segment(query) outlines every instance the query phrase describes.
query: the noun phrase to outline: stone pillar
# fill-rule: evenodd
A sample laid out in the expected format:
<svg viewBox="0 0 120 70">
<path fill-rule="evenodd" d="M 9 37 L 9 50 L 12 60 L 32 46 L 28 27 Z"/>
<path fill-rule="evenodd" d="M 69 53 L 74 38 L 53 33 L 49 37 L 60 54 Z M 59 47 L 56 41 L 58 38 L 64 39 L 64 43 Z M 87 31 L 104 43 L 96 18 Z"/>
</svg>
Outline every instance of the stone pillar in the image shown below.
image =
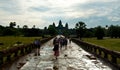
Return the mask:
<svg viewBox="0 0 120 70">
<path fill-rule="evenodd" d="M 11 59 L 11 54 L 7 55 L 7 61 L 10 61 Z"/>
<path fill-rule="evenodd" d="M 89 50 L 89 48 L 90 47 L 86 46 L 86 50 Z"/>
<path fill-rule="evenodd" d="M 3 52 L 0 52 L 0 67 L 3 63 Z"/>
<path fill-rule="evenodd" d="M 108 55 L 105 51 L 104 53 L 104 58 L 107 59 L 108 59 Z"/>
<path fill-rule="evenodd" d="M 96 53 L 97 49 L 95 47 L 94 49 L 94 53 Z"/>
<path fill-rule="evenodd" d="M 18 55 L 18 51 L 17 51 L 13 54 L 15 54 L 14 57 L 17 57 Z"/>
<path fill-rule="evenodd" d="M 89 47 L 88 50 L 90 52 L 92 52 L 92 47 L 88 46 Z"/>
<path fill-rule="evenodd" d="M 21 51 L 21 55 L 24 55 L 24 48 L 22 48 Z"/>
<path fill-rule="evenodd" d="M 29 48 L 30 53 L 32 50 L 32 43 Z"/>
<path fill-rule="evenodd" d="M 102 54 L 100 49 L 97 50 L 99 50 L 99 54 L 101 57 L 101 53 Z"/>
<path fill-rule="evenodd" d="M 93 50 L 95 49 L 92 47 L 90 48 L 92 53 L 93 52 L 95 52 Z"/>
<path fill-rule="evenodd" d="M 117 58 L 115 56 L 111 55 L 112 59 L 112 63 L 117 63 Z"/>
<path fill-rule="evenodd" d="M 28 53 L 30 53 L 31 52 L 30 47 L 32 45 L 28 45 L 27 47 L 28 49 Z"/>
<path fill-rule="evenodd" d="M 26 53 L 29 53 L 29 48 L 27 47 L 25 47 Z"/>
<path fill-rule="evenodd" d="M 25 53 L 27 53 L 27 48 L 25 46 L 24 50 L 25 48 Z"/>
<path fill-rule="evenodd" d="M 35 49 L 35 47 L 33 43 L 32 45 L 32 49 Z"/>
</svg>

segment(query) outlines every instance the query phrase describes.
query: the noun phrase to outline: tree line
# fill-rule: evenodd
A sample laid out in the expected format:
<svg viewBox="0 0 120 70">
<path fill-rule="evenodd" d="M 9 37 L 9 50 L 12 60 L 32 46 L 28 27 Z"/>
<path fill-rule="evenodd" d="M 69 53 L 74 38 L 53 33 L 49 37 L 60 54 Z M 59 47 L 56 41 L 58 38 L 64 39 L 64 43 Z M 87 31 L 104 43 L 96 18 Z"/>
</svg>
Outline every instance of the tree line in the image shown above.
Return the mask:
<svg viewBox="0 0 120 70">
<path fill-rule="evenodd" d="M 60 34 L 67 36 L 73 35 L 77 35 L 75 36 L 80 38 L 80 39 L 84 37 L 97 37 L 97 39 L 103 39 L 103 37 L 119 38 L 120 38 L 120 26 L 118 25 L 109 25 L 111 26 L 106 25 L 105 27 L 99 26 L 93 28 L 89 28 L 85 27 L 87 26 L 84 22 L 80 21 L 77 23 L 76 23 L 74 28 L 69 29 L 68 26 L 68 22 L 65 26 L 64 29 L 61 30 L 55 27 L 56 26 L 54 22 L 53 24 L 48 26 L 49 27 L 44 27 L 44 29 L 40 29 L 35 27 L 35 26 L 34 24 L 32 28 L 28 28 L 27 24 L 26 26 L 25 24 L 21 29 L 19 25 L 18 24 L 16 28 L 15 25 L 16 27 L 16 22 L 11 22 L 10 21 L 9 26 L 5 26 L 7 27 L 0 25 L 0 36 L 28 36 L 26 37 L 40 36 L 44 37 L 44 35 L 50 35 L 52 36 Z M 62 22 L 60 19 L 59 23 L 63 23 Z"/>
<path fill-rule="evenodd" d="M 75 27 L 76 31 L 77 38 L 78 36 L 81 40 L 82 37 L 97 37 L 97 39 L 103 39 L 103 37 L 107 37 L 116 38 L 120 38 L 120 26 L 118 25 L 109 25 L 111 26 L 106 25 L 105 27 L 99 26 L 92 28 L 86 28 L 86 24 L 84 22 L 80 21 L 81 22 L 76 23 Z"/>
<path fill-rule="evenodd" d="M 35 28 L 35 26 L 34 24 L 32 28 L 28 28 L 27 24 L 26 26 L 25 24 L 21 29 L 19 25 L 18 24 L 17 28 L 15 28 L 16 24 L 16 22 L 10 22 L 9 26 L 5 26 L 7 27 L 0 25 L 0 36 L 25 36 L 29 37 L 34 36 L 42 36 L 42 34 L 43 30 L 41 29 Z"/>
<path fill-rule="evenodd" d="M 34 24 L 32 28 L 30 28 L 26 25 L 24 25 L 21 29 L 20 26 L 15 23 L 17 22 L 11 22 L 10 21 L 9 26 L 5 26 L 7 27 L 0 25 L 0 36 L 19 36 L 32 37 L 40 36 L 44 37 L 45 35 L 49 35 L 53 36 L 59 34 L 57 29 L 54 27 L 56 26 L 54 22 L 53 25 L 49 25 L 48 27 L 44 27 L 44 29 L 36 28 L 36 27 Z M 66 33 L 64 32 L 68 30 L 66 30 L 65 29 L 63 33 Z"/>
</svg>

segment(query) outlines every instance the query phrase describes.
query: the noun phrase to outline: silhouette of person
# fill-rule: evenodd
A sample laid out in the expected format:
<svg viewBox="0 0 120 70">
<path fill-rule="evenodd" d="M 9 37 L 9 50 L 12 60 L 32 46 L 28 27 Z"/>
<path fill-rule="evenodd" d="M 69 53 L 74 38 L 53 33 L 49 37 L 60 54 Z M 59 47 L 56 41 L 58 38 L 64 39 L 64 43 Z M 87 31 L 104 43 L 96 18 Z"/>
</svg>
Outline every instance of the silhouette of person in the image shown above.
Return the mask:
<svg viewBox="0 0 120 70">
<path fill-rule="evenodd" d="M 39 39 L 35 39 L 34 43 L 36 50 L 35 55 L 40 55 L 40 50 L 41 44 Z"/>
</svg>

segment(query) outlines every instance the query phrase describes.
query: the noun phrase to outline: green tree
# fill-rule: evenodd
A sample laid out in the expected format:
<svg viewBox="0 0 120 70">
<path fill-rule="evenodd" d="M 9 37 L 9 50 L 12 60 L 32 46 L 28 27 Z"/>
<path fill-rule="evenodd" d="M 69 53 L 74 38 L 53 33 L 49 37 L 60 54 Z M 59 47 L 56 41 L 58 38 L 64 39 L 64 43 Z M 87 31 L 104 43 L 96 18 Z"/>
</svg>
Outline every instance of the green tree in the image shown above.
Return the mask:
<svg viewBox="0 0 120 70">
<path fill-rule="evenodd" d="M 52 36 L 57 34 L 57 31 L 53 25 L 49 25 L 48 30 L 50 35 Z"/>
<path fill-rule="evenodd" d="M 48 33 L 47 27 L 44 27 L 43 34 L 45 35 L 49 34 Z"/>
<path fill-rule="evenodd" d="M 85 35 L 84 36 L 89 38 L 94 36 L 94 31 L 91 29 L 93 28 L 89 29 L 86 29 Z"/>
<path fill-rule="evenodd" d="M 120 26 L 118 26 L 118 36 L 120 39 Z"/>
<path fill-rule="evenodd" d="M 32 28 L 35 28 L 36 26 L 34 24 Z"/>
<path fill-rule="evenodd" d="M 3 34 L 3 32 L 5 28 L 4 27 L 0 25 L 0 36 L 4 35 Z"/>
<path fill-rule="evenodd" d="M 25 25 L 24 24 L 23 29 L 28 29 L 28 27 L 29 26 Z"/>
<path fill-rule="evenodd" d="M 3 36 L 9 36 L 16 35 L 16 29 L 11 28 L 7 27 L 6 27 L 3 32 Z"/>
<path fill-rule="evenodd" d="M 17 26 L 18 30 L 20 27 L 18 24 Z"/>
<path fill-rule="evenodd" d="M 111 38 L 115 37 L 115 38 L 119 37 L 120 39 L 120 26 L 116 25 L 118 26 L 111 25 L 108 29 L 108 33 Z"/>
<path fill-rule="evenodd" d="M 99 27 L 96 27 L 96 31 L 95 34 L 98 40 L 99 39 L 103 39 L 104 35 L 105 35 L 104 30 L 101 26 L 97 26 Z"/>
<path fill-rule="evenodd" d="M 85 23 L 80 21 L 81 22 L 76 23 L 75 30 L 76 28 L 77 37 L 81 38 L 80 39 L 84 36 L 86 28 L 86 27 Z"/>
<path fill-rule="evenodd" d="M 14 28 L 16 26 L 16 22 L 10 22 L 9 26 L 11 27 L 9 28 Z"/>
</svg>

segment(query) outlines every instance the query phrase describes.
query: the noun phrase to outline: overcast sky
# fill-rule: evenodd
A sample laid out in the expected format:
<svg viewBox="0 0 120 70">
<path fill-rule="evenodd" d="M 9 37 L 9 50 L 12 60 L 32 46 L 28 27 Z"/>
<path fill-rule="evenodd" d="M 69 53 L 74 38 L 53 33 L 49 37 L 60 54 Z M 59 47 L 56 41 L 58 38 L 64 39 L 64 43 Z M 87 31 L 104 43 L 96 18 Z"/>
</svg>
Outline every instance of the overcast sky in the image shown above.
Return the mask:
<svg viewBox="0 0 120 70">
<path fill-rule="evenodd" d="M 24 25 L 28 25 L 28 27 L 33 27 L 31 26 L 36 25 L 36 27 L 43 28 L 55 22 L 57 26 L 60 19 L 61 20 L 62 20 L 64 26 L 67 21 L 70 28 L 74 28 L 76 23 L 79 21 L 82 21 L 86 23 L 87 27 L 95 27 L 99 25 L 102 26 L 114 24 L 112 25 L 120 25 L 120 0 L 0 0 L 0 25 L 7 26 L 10 24 L 8 23 L 13 21 L 16 22 L 17 25 L 20 25 L 21 28 Z"/>
</svg>

